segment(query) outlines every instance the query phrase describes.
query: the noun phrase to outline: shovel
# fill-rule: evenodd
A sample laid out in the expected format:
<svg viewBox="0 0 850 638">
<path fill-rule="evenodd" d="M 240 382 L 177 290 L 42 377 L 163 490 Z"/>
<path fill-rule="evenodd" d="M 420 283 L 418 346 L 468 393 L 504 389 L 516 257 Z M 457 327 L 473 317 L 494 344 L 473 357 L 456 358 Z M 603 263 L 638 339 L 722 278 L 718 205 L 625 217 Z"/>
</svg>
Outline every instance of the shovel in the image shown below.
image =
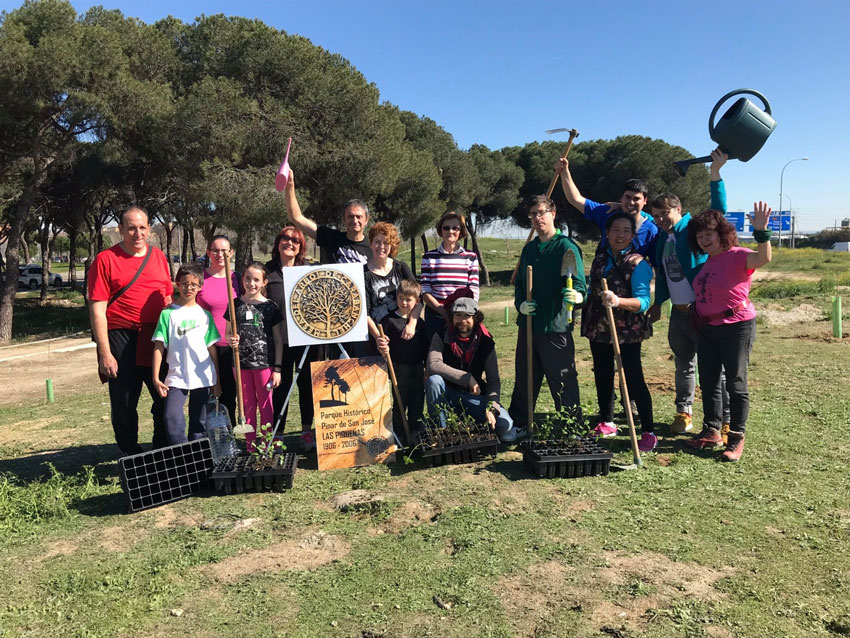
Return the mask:
<svg viewBox="0 0 850 638">
<path fill-rule="evenodd" d="M 254 431 L 251 425 L 247 424 L 244 414 L 244 408 L 241 377 L 241 370 L 239 352 L 239 347 L 233 349 L 233 353 L 236 376 L 237 403 L 236 408 L 236 423 L 233 429 L 234 435 L 243 435 Z M 226 279 L 228 298 L 231 333 L 237 335 L 235 308 L 234 303 L 229 256 L 226 252 L 224 255 Z"/>
<path fill-rule="evenodd" d="M 616 326 L 612 308 L 606 306 L 607 313 L 616 363 L 624 405 L 630 432 L 631 443 L 633 454 L 633 466 L 620 467 L 619 469 L 634 469 L 642 466 L 642 461 L 639 452 L 633 415 L 631 409 L 631 405 L 622 360 L 618 338 L 616 330 Z M 608 291 L 607 279 L 603 278 L 602 283 L 603 291 Z"/>
<path fill-rule="evenodd" d="M 561 270 L 561 276 L 566 277 L 566 288 L 571 289 L 573 288 L 573 276 L 576 274 L 577 266 L 575 254 L 571 250 L 567 250 L 563 256 Z M 567 303 L 566 307 L 568 314 L 568 323 L 573 323 L 573 304 Z"/>
</svg>

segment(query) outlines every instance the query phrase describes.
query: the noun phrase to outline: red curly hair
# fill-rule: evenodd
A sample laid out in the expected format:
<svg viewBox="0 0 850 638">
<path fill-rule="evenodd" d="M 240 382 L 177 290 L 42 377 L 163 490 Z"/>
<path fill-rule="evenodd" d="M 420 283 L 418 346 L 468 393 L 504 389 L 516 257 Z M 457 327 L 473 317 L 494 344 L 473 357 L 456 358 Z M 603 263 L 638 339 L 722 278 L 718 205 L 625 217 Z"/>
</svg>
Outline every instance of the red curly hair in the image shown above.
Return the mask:
<svg viewBox="0 0 850 638">
<path fill-rule="evenodd" d="M 400 244 L 400 238 L 395 225 L 387 222 L 377 222 L 369 229 L 368 236 L 370 244 L 378 234 L 383 234 L 390 246 L 389 257 L 396 258 Z"/>
<path fill-rule="evenodd" d="M 692 252 L 696 255 L 703 252 L 699 246 L 697 240 L 697 233 L 703 231 L 717 231 L 719 238 L 719 242 L 724 251 L 728 250 L 733 247 L 738 246 L 738 238 L 734 227 L 725 218 L 724 214 L 720 211 L 712 209 L 706 209 L 692 218 L 688 225 L 688 242 Z"/>
<path fill-rule="evenodd" d="M 286 224 L 281 230 L 276 237 L 272 253 L 272 261 L 280 263 L 280 254 L 279 249 L 281 240 L 284 235 L 296 238 L 299 243 L 299 249 L 294 261 L 294 266 L 301 266 L 305 264 L 306 260 L 306 241 L 304 235 L 298 228 L 290 224 Z"/>
</svg>

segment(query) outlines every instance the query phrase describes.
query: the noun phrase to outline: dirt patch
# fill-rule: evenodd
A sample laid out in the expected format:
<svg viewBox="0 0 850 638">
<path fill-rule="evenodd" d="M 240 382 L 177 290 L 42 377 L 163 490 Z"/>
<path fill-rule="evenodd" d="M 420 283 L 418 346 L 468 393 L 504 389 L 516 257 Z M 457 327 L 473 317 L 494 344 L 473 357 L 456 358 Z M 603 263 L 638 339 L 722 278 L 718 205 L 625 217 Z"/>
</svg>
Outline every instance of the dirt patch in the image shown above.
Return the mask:
<svg viewBox="0 0 850 638">
<path fill-rule="evenodd" d="M 41 562 L 60 556 L 65 556 L 73 554 L 78 551 L 79 545 L 77 542 L 68 540 L 60 540 L 49 543 L 44 550 L 39 556 L 37 562 Z"/>
<path fill-rule="evenodd" d="M 397 533 L 404 529 L 434 521 L 438 515 L 438 509 L 432 504 L 419 501 L 410 501 L 404 503 L 394 510 L 383 526 L 384 531 L 392 533 Z"/>
<path fill-rule="evenodd" d="M 545 625 L 553 612 L 562 607 L 578 605 L 578 600 L 571 597 L 576 588 L 569 582 L 574 570 L 555 561 L 551 561 L 531 566 L 527 571 L 515 573 L 501 578 L 495 586 L 495 592 L 519 636 L 533 636 L 541 626 Z"/>
<path fill-rule="evenodd" d="M 320 530 L 308 534 L 299 539 L 292 539 L 267 547 L 239 554 L 215 564 L 204 566 L 201 570 L 216 580 L 222 582 L 231 582 L 250 574 L 259 572 L 288 570 L 301 571 L 312 570 L 339 560 L 349 553 L 350 545 L 340 537 L 327 534 Z"/>
<path fill-rule="evenodd" d="M 656 460 L 660 466 L 665 467 L 669 467 L 673 462 L 673 458 L 669 455 L 657 454 L 656 456 Z"/>
<path fill-rule="evenodd" d="M 608 565 L 597 571 L 601 580 L 614 584 L 626 584 L 632 579 L 636 578 L 655 586 L 671 595 L 676 592 L 705 601 L 717 601 L 725 596 L 713 587 L 716 582 L 735 573 L 733 568 L 725 568 L 718 570 L 692 563 L 681 563 L 673 561 L 661 554 L 649 553 L 634 555 L 622 555 L 607 551 L 602 556 Z"/>
<path fill-rule="evenodd" d="M 630 631 L 645 627 L 651 620 L 654 610 L 668 608 L 679 600 L 695 599 L 710 602 L 723 599 L 725 595 L 713 587 L 716 582 L 734 572 L 731 568 L 717 570 L 691 563 L 677 563 L 661 555 L 653 553 L 629 556 L 608 552 L 601 555 L 604 563 L 601 567 L 578 570 L 553 561 L 531 566 L 526 570 L 503 577 L 496 585 L 495 591 L 520 636 L 533 636 L 541 628 L 547 626 L 552 616 L 560 610 L 568 609 L 580 614 L 598 629 L 614 628 L 628 636 Z M 606 598 L 604 592 L 612 587 L 622 588 L 613 601 Z"/>
<path fill-rule="evenodd" d="M 112 553 L 122 553 L 128 551 L 141 541 L 149 538 L 150 532 L 147 530 L 126 526 L 114 525 L 98 531 L 93 535 L 91 540 L 95 541 L 99 547 L 105 551 Z"/>
<path fill-rule="evenodd" d="M 0 405 L 10 405 L 31 402 L 45 403 L 46 399 L 45 378 L 52 378 L 57 401 L 64 397 L 70 397 L 79 393 L 81 388 L 91 391 L 102 386 L 98 380 L 96 353 L 87 334 L 33 344 L 25 344 L 0 350 L 0 388 L 14 388 L 13 392 L 0 393 Z M 103 395 L 107 396 L 106 386 L 102 385 Z"/>
<path fill-rule="evenodd" d="M 201 521 L 190 515 L 177 510 L 178 503 L 169 503 L 153 510 L 147 510 L 141 513 L 144 516 L 154 518 L 154 526 L 159 529 L 182 526 L 185 527 L 191 527 L 198 526 Z"/>
<path fill-rule="evenodd" d="M 814 305 L 803 303 L 791 309 L 783 309 L 773 304 L 769 304 L 758 307 L 758 313 L 762 318 L 766 325 L 771 327 L 786 326 L 793 323 L 808 323 L 819 320 L 823 315 L 822 311 Z"/>
<path fill-rule="evenodd" d="M 63 428 L 49 429 L 55 424 L 60 423 L 65 420 L 65 416 L 58 415 L 41 419 L 25 419 L 11 426 L 0 429 L 0 446 L 9 446 L 23 444 L 29 449 L 36 447 L 41 451 L 45 448 L 62 447 L 67 444 L 69 440 L 74 440 L 73 428 Z"/>
</svg>

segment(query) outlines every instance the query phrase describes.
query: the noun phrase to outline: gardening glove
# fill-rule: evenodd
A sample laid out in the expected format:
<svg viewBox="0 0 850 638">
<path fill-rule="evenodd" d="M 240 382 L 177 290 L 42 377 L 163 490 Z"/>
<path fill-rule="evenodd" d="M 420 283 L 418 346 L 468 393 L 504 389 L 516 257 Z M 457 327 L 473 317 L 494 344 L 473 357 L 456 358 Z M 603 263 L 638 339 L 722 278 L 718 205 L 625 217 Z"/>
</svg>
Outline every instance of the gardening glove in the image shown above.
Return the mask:
<svg viewBox="0 0 850 638">
<path fill-rule="evenodd" d="M 564 287 L 561 292 L 564 303 L 574 305 L 578 305 L 582 303 L 584 299 L 583 295 L 575 289 Z"/>
<path fill-rule="evenodd" d="M 601 297 L 603 305 L 607 307 L 613 308 L 619 306 L 620 302 L 620 298 L 616 294 L 609 290 L 601 292 Z"/>
<path fill-rule="evenodd" d="M 530 316 L 534 316 L 536 312 L 537 306 L 537 302 L 532 300 L 533 301 L 524 301 L 520 306 L 519 310 L 523 315 Z"/>
</svg>

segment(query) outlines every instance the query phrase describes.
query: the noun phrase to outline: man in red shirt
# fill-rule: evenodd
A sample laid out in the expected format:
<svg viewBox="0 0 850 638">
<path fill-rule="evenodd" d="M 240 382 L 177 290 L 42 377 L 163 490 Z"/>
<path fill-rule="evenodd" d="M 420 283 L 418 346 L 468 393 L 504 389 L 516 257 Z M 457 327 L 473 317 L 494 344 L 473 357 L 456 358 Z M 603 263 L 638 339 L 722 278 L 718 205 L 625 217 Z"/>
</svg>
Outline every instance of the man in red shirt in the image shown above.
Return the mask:
<svg viewBox="0 0 850 638">
<path fill-rule="evenodd" d="M 132 206 L 120 214 L 118 227 L 122 235 L 122 242 L 96 255 L 89 273 L 88 290 L 93 338 L 97 345 L 98 367 L 102 382 L 108 382 L 111 407 L 111 418 L 117 444 L 126 455 L 136 454 L 143 451 L 138 442 L 138 418 L 137 407 L 143 382 L 147 386 L 153 401 L 151 411 L 154 425 L 153 448 L 167 446 L 162 399 L 153 385 L 151 369 L 153 348 L 151 338 L 162 309 L 171 303 L 173 288 L 167 259 L 160 249 L 147 244 L 150 231 L 149 215 L 143 208 Z"/>
</svg>

